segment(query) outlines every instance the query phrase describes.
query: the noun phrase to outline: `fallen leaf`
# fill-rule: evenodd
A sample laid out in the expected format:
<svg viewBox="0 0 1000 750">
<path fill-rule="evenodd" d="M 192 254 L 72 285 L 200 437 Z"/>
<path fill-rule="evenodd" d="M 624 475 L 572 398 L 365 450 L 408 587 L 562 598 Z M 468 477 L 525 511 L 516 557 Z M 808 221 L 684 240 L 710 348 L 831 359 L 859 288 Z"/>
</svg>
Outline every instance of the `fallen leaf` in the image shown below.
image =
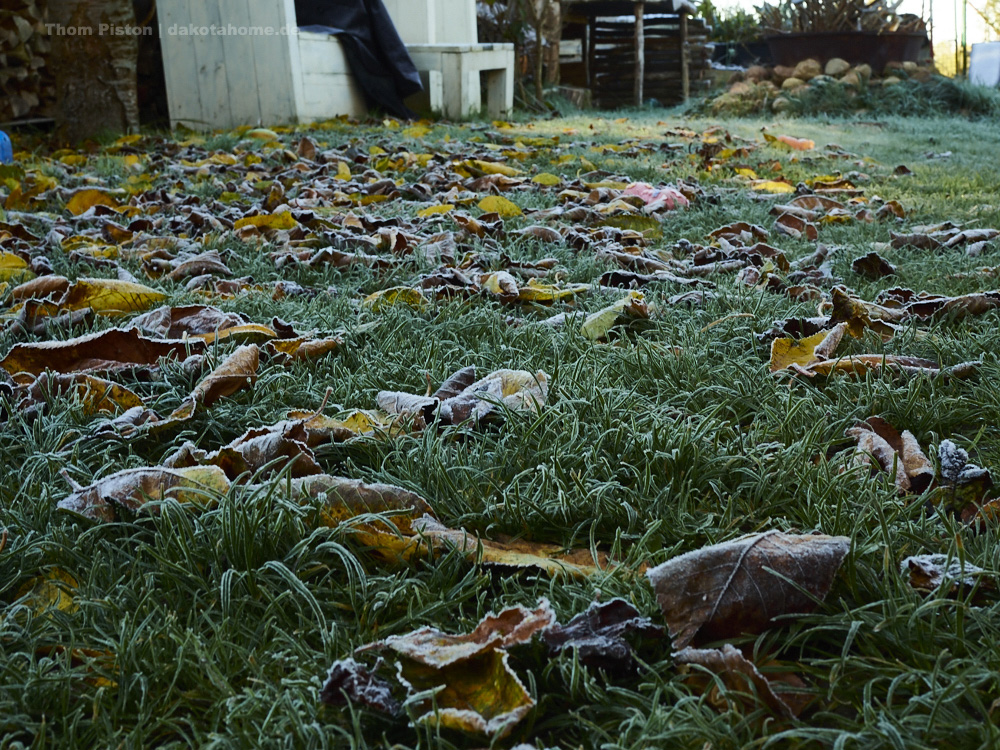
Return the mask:
<svg viewBox="0 0 1000 750">
<path fill-rule="evenodd" d="M 59 308 L 74 310 L 89 308 L 99 315 L 118 316 L 147 309 L 165 299 L 167 295 L 151 288 L 137 283 L 112 279 L 81 279 L 71 285 L 64 297 L 58 304 Z"/>
<path fill-rule="evenodd" d="M 801 151 L 815 149 L 815 143 L 813 140 L 798 138 L 786 135 L 779 135 L 775 136 L 764 131 L 763 136 L 765 141 L 773 145 L 780 145 L 786 147 L 791 150 L 797 150 Z"/>
<path fill-rule="evenodd" d="M 486 213 L 494 213 L 498 215 L 502 218 L 509 218 L 523 215 L 521 208 L 510 200 L 501 196 L 487 196 L 478 203 L 478 208 Z"/>
<path fill-rule="evenodd" d="M 369 295 L 362 300 L 362 305 L 370 309 L 374 312 L 380 312 L 393 306 L 400 305 L 407 306 L 419 311 L 425 309 L 428 304 L 428 300 L 419 289 L 402 286 L 381 290 Z"/>
<path fill-rule="evenodd" d="M 988 502 L 994 487 L 994 482 L 990 471 L 969 462 L 969 454 L 950 439 L 941 440 L 938 451 L 941 480 L 935 501 L 945 505 L 956 513 L 965 521 L 970 521 Z"/>
<path fill-rule="evenodd" d="M 896 268 L 878 253 L 874 251 L 854 259 L 851 267 L 854 272 L 866 278 L 877 280 L 896 273 Z"/>
<path fill-rule="evenodd" d="M 669 627 L 675 651 L 694 643 L 702 643 L 762 632 L 772 626 L 775 616 L 810 613 L 827 594 L 851 543 L 849 538 L 820 535 L 793 535 L 770 531 L 741 537 L 732 541 L 696 550 L 671 559 L 646 572 Z"/>
<path fill-rule="evenodd" d="M 226 493 L 229 489 L 229 482 L 221 468 L 208 466 L 176 469 L 160 467 L 148 467 L 123 470 L 95 482 L 91 486 L 79 488 L 58 503 L 58 508 L 98 521 L 115 521 L 121 508 L 135 513 L 149 502 L 172 498 L 182 503 L 193 502 L 203 502 L 215 496 Z"/>
<path fill-rule="evenodd" d="M 497 615 L 488 614 L 471 634 L 455 636 L 430 628 L 423 628 L 407 635 L 388 637 L 380 646 L 393 652 L 399 657 L 398 678 L 412 694 L 436 689 L 433 702 L 424 702 L 425 713 L 416 719 L 416 723 L 448 728 L 495 738 L 506 737 L 533 707 L 534 702 L 517 676 L 510 668 L 504 647 L 525 642 L 554 621 L 554 613 L 544 599 L 534 611 L 519 606 L 506 610 Z"/>
<path fill-rule="evenodd" d="M 963 589 L 970 589 L 979 584 L 979 591 L 986 589 L 995 589 L 996 585 L 992 578 L 988 577 L 987 571 L 963 560 L 944 554 L 933 554 L 908 557 L 901 562 L 901 572 L 908 575 L 910 585 L 915 589 L 926 591 L 934 591 L 941 588 L 945 583 L 949 584 L 945 595 L 956 596 L 962 593 Z"/>
<path fill-rule="evenodd" d="M 840 323 L 829 330 L 823 331 L 799 340 L 792 338 L 776 338 L 771 342 L 770 369 L 772 373 L 780 371 L 795 365 L 807 366 L 817 361 L 830 359 L 839 345 L 847 328 L 847 323 Z"/>
<path fill-rule="evenodd" d="M 899 432 L 891 425 L 881 418 L 873 417 L 864 422 L 847 430 L 846 434 L 857 441 L 855 463 L 870 465 L 873 457 L 876 462 L 876 468 L 886 472 L 894 473 L 894 483 L 900 493 L 920 494 L 932 486 L 935 476 L 933 467 L 914 436 L 908 431 Z"/>
<path fill-rule="evenodd" d="M 614 304 L 588 315 L 581 327 L 580 334 L 593 341 L 606 339 L 611 328 L 621 319 L 647 319 L 651 316 L 643 292 L 630 291 L 625 297 Z"/>
<path fill-rule="evenodd" d="M 279 230 L 292 230 L 299 224 L 288 211 L 282 213 L 269 215 L 260 215 L 238 219 L 234 224 L 234 229 L 239 230 L 245 227 L 253 227 L 258 229 Z"/>
<path fill-rule="evenodd" d="M 9 282 L 19 284 L 32 279 L 36 276 L 30 269 L 28 261 L 23 258 L 18 254 L 9 252 L 0 252 L 0 282 Z"/>
<path fill-rule="evenodd" d="M 101 413 L 118 413 L 144 404 L 142 399 L 132 391 L 121 385 L 110 381 L 84 374 L 64 374 L 43 372 L 29 385 L 23 387 L 21 409 L 28 403 L 37 404 L 44 403 L 51 397 L 71 395 L 77 399 L 84 415 L 91 416 Z"/>
<path fill-rule="evenodd" d="M 71 575 L 61 568 L 51 568 L 44 573 L 31 579 L 22 585 L 17 593 L 17 598 L 21 600 L 37 614 L 41 614 L 53 609 L 70 614 L 78 611 L 79 607 L 74 598 L 74 594 L 80 583 Z"/>
<path fill-rule="evenodd" d="M 78 372 L 106 372 L 139 368 L 151 369 L 156 367 L 160 358 L 165 357 L 185 358 L 204 349 L 204 344 L 199 341 L 156 340 L 144 337 L 135 329 L 111 329 L 64 341 L 22 344 L 16 344 L 0 362 L 0 367 L 15 377 L 19 373 L 38 375 L 48 369 L 61 373 Z"/>
<path fill-rule="evenodd" d="M 349 658 L 334 662 L 320 692 L 320 700 L 330 705 L 356 704 L 391 715 L 398 715 L 401 710 L 401 704 L 393 696 L 390 682 L 380 678 L 364 666 L 353 659 Z"/>
<path fill-rule="evenodd" d="M 713 693 L 718 690 L 722 700 L 715 700 L 711 693 L 708 700 L 723 709 L 729 703 L 746 703 L 752 706 L 757 702 L 762 703 L 775 715 L 787 719 L 794 718 L 800 711 L 792 708 L 802 709 L 803 701 L 793 694 L 785 696 L 775 691 L 778 686 L 788 684 L 780 682 L 772 683 L 738 649 L 727 643 L 719 649 L 697 649 L 688 647 L 674 654 L 675 663 L 687 671 L 695 685 L 706 690 L 711 684 Z M 704 673 L 691 669 L 692 665 L 698 667 L 717 677 L 718 681 L 706 679 Z"/>
<path fill-rule="evenodd" d="M 66 203 L 67 210 L 75 216 L 79 216 L 95 206 L 99 205 L 114 208 L 118 208 L 120 205 L 116 198 L 103 190 L 91 188 L 86 188 L 75 191 Z"/>
<path fill-rule="evenodd" d="M 554 624 L 542 633 L 542 638 L 553 653 L 573 649 L 581 663 L 593 668 L 603 669 L 609 672 L 627 672 L 636 668 L 632 647 L 626 637 L 641 638 L 663 638 L 663 627 L 653 625 L 650 619 L 642 616 L 632 605 L 619 597 L 606 602 L 594 602 L 583 612 L 575 616 L 565 625 Z"/>
<path fill-rule="evenodd" d="M 161 307 L 132 319 L 131 324 L 148 334 L 170 339 L 179 339 L 189 336 L 209 334 L 249 323 L 249 318 L 239 313 L 227 313 L 215 307 L 199 305 L 176 307 Z"/>
</svg>

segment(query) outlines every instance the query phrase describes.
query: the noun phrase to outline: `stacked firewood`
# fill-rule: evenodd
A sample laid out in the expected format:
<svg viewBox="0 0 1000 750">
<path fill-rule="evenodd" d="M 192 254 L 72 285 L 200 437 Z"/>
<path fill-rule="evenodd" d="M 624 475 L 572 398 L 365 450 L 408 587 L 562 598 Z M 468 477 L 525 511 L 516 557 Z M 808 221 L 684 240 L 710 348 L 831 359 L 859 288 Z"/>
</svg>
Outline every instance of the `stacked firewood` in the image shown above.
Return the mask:
<svg viewBox="0 0 1000 750">
<path fill-rule="evenodd" d="M 46 62 L 51 46 L 46 30 L 47 12 L 45 0 L 4 0 L 0 12 L 0 122 L 35 116 L 45 116 L 50 114 L 55 97 L 55 88 L 51 76 L 46 69 Z"/>
</svg>

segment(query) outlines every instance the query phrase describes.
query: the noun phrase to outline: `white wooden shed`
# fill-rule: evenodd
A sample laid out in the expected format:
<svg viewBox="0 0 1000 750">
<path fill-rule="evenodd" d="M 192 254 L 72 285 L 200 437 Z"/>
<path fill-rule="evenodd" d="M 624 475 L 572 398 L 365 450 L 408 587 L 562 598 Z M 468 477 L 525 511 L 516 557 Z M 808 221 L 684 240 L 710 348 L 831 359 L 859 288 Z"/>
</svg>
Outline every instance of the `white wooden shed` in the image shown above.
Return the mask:
<svg viewBox="0 0 1000 750">
<path fill-rule="evenodd" d="M 333 35 L 298 31 L 293 0 L 158 0 L 158 11 L 171 124 L 204 130 L 248 125 L 319 121 L 341 115 L 364 116 L 367 111 L 364 96 L 350 72 L 341 42 Z M 477 44 L 475 0 L 383 0 L 421 76 L 430 109 L 450 118 L 471 116 L 482 109 L 480 73 L 486 76 L 488 113 L 497 118 L 512 109 L 514 50 L 510 44 Z"/>
</svg>

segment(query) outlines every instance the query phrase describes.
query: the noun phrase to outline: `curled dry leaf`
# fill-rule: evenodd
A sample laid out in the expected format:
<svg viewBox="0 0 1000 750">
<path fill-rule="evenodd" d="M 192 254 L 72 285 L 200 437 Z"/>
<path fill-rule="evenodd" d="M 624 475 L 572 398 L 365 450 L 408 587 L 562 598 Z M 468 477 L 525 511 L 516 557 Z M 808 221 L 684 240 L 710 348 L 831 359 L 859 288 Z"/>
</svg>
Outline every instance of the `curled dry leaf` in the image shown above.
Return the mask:
<svg viewBox="0 0 1000 750">
<path fill-rule="evenodd" d="M 636 291 L 630 291 L 626 296 L 614 304 L 588 315 L 581 326 L 580 333 L 592 341 L 605 340 L 611 328 L 621 319 L 649 319 L 650 315 L 649 307 L 642 292 Z"/>
<path fill-rule="evenodd" d="M 108 476 L 87 487 L 78 489 L 58 503 L 58 507 L 97 521 L 113 521 L 117 519 L 119 509 L 136 512 L 148 502 L 171 498 L 181 502 L 203 502 L 213 497 L 228 492 L 230 484 L 224 473 L 216 467 L 198 467 L 183 469 L 172 469 L 160 466 L 124 470 Z"/>
<path fill-rule="evenodd" d="M 244 388 L 252 388 L 256 381 L 259 362 L 259 348 L 255 345 L 239 346 L 222 364 L 196 385 L 190 397 L 195 402 L 209 407 L 221 398 L 228 396 Z"/>
<path fill-rule="evenodd" d="M 436 689 L 434 701 L 424 703 L 425 713 L 416 719 L 417 723 L 449 728 L 493 738 L 504 738 L 528 713 L 535 704 L 521 681 L 509 666 L 505 648 L 527 642 L 537 633 L 549 627 L 556 620 L 547 600 L 542 600 L 534 611 L 519 606 L 486 616 L 471 634 L 451 635 L 432 628 L 423 628 L 406 635 L 394 636 L 371 646 L 390 650 L 398 656 L 398 679 L 413 693 Z"/>
<path fill-rule="evenodd" d="M 772 683 L 738 649 L 727 643 L 719 649 L 705 649 L 685 648 L 674 655 L 675 662 L 691 676 L 689 680 L 704 690 L 713 682 L 709 698 L 710 702 L 724 708 L 727 702 L 748 702 L 752 706 L 755 701 L 764 704 L 774 715 L 787 719 L 797 716 L 809 699 L 801 694 L 776 692 L 781 687 L 805 687 L 804 683 L 799 679 L 789 675 L 783 680 Z M 718 681 L 706 680 L 704 673 L 690 669 L 694 665 L 718 677 Z M 721 700 L 716 699 L 716 690 L 720 693 Z"/>
<path fill-rule="evenodd" d="M 594 602 L 583 612 L 575 616 L 565 625 L 555 624 L 543 632 L 542 637 L 553 653 L 573 649 L 582 664 L 612 672 L 627 672 L 635 667 L 632 647 L 626 637 L 643 638 L 663 638 L 663 627 L 654 625 L 649 618 L 642 616 L 631 604 L 619 598 L 606 602 Z"/>
<path fill-rule="evenodd" d="M 847 328 L 845 323 L 836 324 L 832 329 L 820 332 L 799 340 L 792 338 L 776 338 L 771 342 L 770 371 L 774 373 L 789 368 L 794 365 L 807 366 L 818 361 L 828 360 L 832 357 L 840 343 Z"/>
<path fill-rule="evenodd" d="M 647 572 L 672 636 L 675 651 L 693 643 L 697 644 L 760 632 L 771 626 L 775 617 L 811 612 L 827 595 L 839 568 L 850 547 L 850 538 L 821 535 L 792 535 L 772 531 L 744 536 L 732 541 L 693 551 L 671 559 Z"/>
<path fill-rule="evenodd" d="M 847 430 L 846 434 L 857 441 L 855 464 L 870 465 L 875 461 L 875 469 L 895 473 L 894 483 L 901 494 L 920 494 L 929 488 L 934 481 L 934 469 L 915 437 L 908 431 L 899 432 L 885 420 L 873 416 L 865 422 Z"/>
</svg>

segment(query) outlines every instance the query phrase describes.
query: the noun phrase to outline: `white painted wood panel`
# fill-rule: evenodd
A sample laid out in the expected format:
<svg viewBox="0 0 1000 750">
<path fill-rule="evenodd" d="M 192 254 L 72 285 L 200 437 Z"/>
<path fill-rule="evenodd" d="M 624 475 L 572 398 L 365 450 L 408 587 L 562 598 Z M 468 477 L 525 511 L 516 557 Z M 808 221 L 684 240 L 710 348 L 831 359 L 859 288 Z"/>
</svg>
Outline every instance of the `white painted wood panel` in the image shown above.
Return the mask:
<svg viewBox="0 0 1000 750">
<path fill-rule="evenodd" d="M 261 112 L 253 40 L 248 36 L 237 33 L 242 29 L 248 30 L 252 22 L 248 3 L 253 0 L 218 0 L 221 23 L 226 26 L 227 34 L 221 38 L 227 76 L 230 119 L 235 122 L 255 124 L 261 122 Z M 233 34 L 227 33 L 231 31 L 238 32 Z"/>
<path fill-rule="evenodd" d="M 325 35 L 305 33 L 300 35 L 299 44 L 301 66 L 304 73 L 326 73 L 349 74 L 350 70 L 343 46 L 336 38 Z"/>
<path fill-rule="evenodd" d="M 289 29 L 296 30 L 293 0 L 249 0 L 251 26 L 260 33 L 252 37 L 254 48 L 254 60 L 260 106 L 260 117 L 263 124 L 277 124 L 294 120 L 301 100 L 301 85 L 296 79 L 298 64 L 298 46 L 294 43 L 296 35 L 287 33 Z"/>
<path fill-rule="evenodd" d="M 197 83 L 197 66 L 186 37 L 182 38 L 175 32 L 180 25 L 189 23 L 190 15 L 189 0 L 158 0 L 158 16 L 169 111 L 172 124 L 176 125 L 183 122 L 201 118 L 200 92 Z"/>
<path fill-rule="evenodd" d="M 209 125 L 232 120 L 230 109 L 225 57 L 221 35 L 210 34 L 211 26 L 218 27 L 222 22 L 218 3 L 201 2 L 193 0 L 190 4 L 190 22 L 200 31 L 204 30 L 210 33 L 196 33 L 189 37 L 193 44 L 193 52 L 197 68 L 197 83 L 200 94 L 201 112 L 200 119 Z"/>
</svg>

